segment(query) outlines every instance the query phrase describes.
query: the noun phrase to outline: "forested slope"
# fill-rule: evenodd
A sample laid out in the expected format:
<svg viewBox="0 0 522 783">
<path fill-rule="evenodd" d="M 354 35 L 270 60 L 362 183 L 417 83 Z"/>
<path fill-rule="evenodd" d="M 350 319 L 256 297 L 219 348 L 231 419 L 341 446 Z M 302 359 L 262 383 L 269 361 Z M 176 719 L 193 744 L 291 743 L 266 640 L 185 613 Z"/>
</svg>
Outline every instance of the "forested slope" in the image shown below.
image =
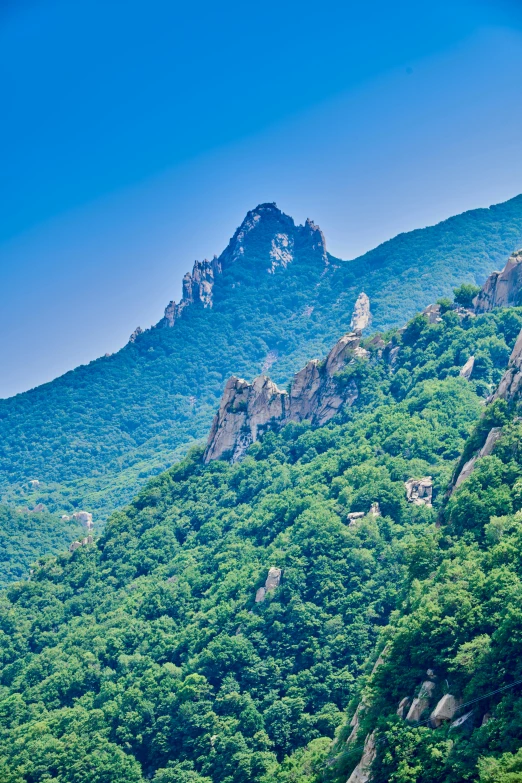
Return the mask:
<svg viewBox="0 0 522 783">
<path fill-rule="evenodd" d="M 159 327 L 145 331 L 115 355 L 100 358 L 34 390 L 0 402 L 0 493 L 4 502 L 32 506 L 42 502 L 53 512 L 87 508 L 101 521 L 114 508 L 129 500 L 151 475 L 157 474 L 183 455 L 190 444 L 205 437 L 227 377 L 233 373 L 251 379 L 264 368 L 282 385 L 312 356 L 321 357 L 348 327 L 354 301 L 362 289 L 370 296 L 375 328 L 400 326 L 417 311 L 462 281 L 481 282 L 492 269 L 503 266 L 508 255 L 522 244 L 522 195 L 501 205 L 462 214 L 436 226 L 401 235 L 349 263 L 329 256 L 320 230 L 310 222 L 300 227 L 273 205 L 263 205 L 250 212 L 218 260 L 210 299 L 194 301 L 177 317 L 171 329 L 166 318 Z M 35 491 L 28 481 L 36 479 L 41 483 Z"/>
<path fill-rule="evenodd" d="M 517 422 L 501 456 L 486 458 L 445 507 L 445 490 L 484 409 L 485 398 L 499 381 L 522 323 L 522 310 L 513 308 L 467 318 L 444 302 L 440 324 L 418 316 L 394 339 L 399 348 L 391 364 L 368 339 L 369 361 L 354 361 L 338 379 L 341 384 L 355 379 L 359 389 L 358 402 L 334 422 L 314 430 L 305 424 L 289 424 L 278 434 L 270 431 L 235 466 L 219 460 L 203 466 L 200 448 L 147 485 L 130 506 L 112 516 L 97 544 L 43 560 L 30 580 L 14 584 L 0 598 L 0 737 L 1 779 L 9 783 L 131 783 L 151 779 L 159 783 L 243 783 L 332 779 L 343 782 L 358 759 L 344 744 L 346 713 L 358 703 L 369 666 L 387 637 L 395 639 L 365 723 L 379 720 L 388 743 L 382 744 L 381 780 L 441 780 L 440 768 L 476 781 L 478 755 L 494 759 L 483 763 L 483 780 L 502 750 L 516 750 L 520 737 L 516 703 L 452 757 L 446 735 L 404 725 L 388 715 L 428 666 L 434 666 L 441 682 L 451 666 L 468 697 L 481 690 L 489 667 L 506 653 L 494 675 L 515 677 L 519 658 L 516 605 L 518 585 L 517 493 Z M 404 481 L 430 476 L 433 481 L 433 507 L 407 501 Z M 258 603 L 254 600 L 271 567 L 283 570 L 280 584 Z M 506 406 L 490 408 L 478 432 L 508 418 Z M 470 380 L 458 376 L 470 354 L 478 358 Z M 505 618 L 496 640 L 489 619 Z M 437 513 L 444 511 L 444 525 L 436 528 Z M 340 726 L 338 744 L 331 749 L 332 738 Z M 368 513 L 376 502 L 381 513 Z"/>
<path fill-rule="evenodd" d="M 68 547 L 71 542 L 80 536 L 83 532 L 79 525 L 73 520 L 64 520 L 44 510 L 36 513 L 26 510 L 16 510 L 7 506 L 0 505 L 0 588 L 18 579 L 27 578 L 30 567 L 40 556 L 52 553 L 59 553 Z"/>
</svg>

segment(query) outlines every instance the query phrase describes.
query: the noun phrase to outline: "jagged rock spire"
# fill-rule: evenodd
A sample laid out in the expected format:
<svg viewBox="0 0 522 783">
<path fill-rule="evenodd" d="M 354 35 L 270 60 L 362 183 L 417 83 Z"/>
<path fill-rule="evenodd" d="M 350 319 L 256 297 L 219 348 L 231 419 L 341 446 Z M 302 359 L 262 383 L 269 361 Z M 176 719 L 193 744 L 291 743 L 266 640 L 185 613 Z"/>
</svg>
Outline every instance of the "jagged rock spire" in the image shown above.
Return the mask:
<svg viewBox="0 0 522 783">
<path fill-rule="evenodd" d="M 248 264 L 255 262 L 259 274 L 274 274 L 280 270 L 284 270 L 302 254 L 317 259 L 318 264 L 326 268 L 328 261 L 324 236 L 319 227 L 311 220 L 307 219 L 304 225 L 296 226 L 292 218 L 284 213 L 273 203 L 262 203 L 248 213 L 230 240 L 228 246 L 219 257 L 214 256 L 213 260 L 195 261 L 192 272 L 187 272 L 183 279 L 183 291 L 181 301 L 177 304 L 174 300 L 170 301 L 165 310 L 164 316 L 156 326 L 161 327 L 172 327 L 188 306 L 199 304 L 206 308 L 213 308 L 215 284 L 225 269 L 231 269 L 245 259 Z"/>
<path fill-rule="evenodd" d="M 353 312 L 351 322 L 351 329 L 355 332 L 361 332 L 369 326 L 372 318 L 370 310 L 370 301 L 368 296 L 363 292 L 361 292 L 356 301 Z"/>
<path fill-rule="evenodd" d="M 360 347 L 360 335 L 350 333 L 343 336 L 334 346 L 323 363 L 313 360 L 294 376 L 289 393 L 280 389 L 267 376 L 260 376 L 251 383 L 233 376 L 228 381 L 210 432 L 204 457 L 205 462 L 226 457 L 233 462 L 241 458 L 249 446 L 271 427 L 280 427 L 291 421 L 299 422 L 307 419 L 316 425 L 326 424 L 344 405 L 352 405 L 358 397 L 358 389 L 353 379 L 344 386 L 337 381 L 336 374 L 357 358 L 367 358 L 368 353 Z"/>
</svg>

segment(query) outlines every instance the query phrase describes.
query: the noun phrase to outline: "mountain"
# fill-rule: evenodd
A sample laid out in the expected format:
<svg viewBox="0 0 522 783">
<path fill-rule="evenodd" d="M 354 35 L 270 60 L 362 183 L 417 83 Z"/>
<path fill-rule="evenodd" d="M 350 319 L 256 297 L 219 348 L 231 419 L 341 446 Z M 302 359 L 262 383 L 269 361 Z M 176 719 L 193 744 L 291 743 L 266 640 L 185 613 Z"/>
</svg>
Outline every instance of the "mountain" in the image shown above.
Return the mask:
<svg viewBox="0 0 522 783">
<path fill-rule="evenodd" d="M 251 378 L 268 369 L 275 383 L 283 387 L 310 358 L 324 356 L 341 333 L 348 331 L 355 301 L 363 291 L 370 297 L 374 330 L 396 327 L 439 296 L 448 295 L 459 282 L 481 283 L 522 241 L 522 195 L 503 204 L 465 213 L 432 227 L 403 234 L 352 261 L 342 261 L 327 253 L 324 236 L 312 220 L 299 227 L 273 204 L 262 204 L 249 213 L 219 258 L 195 263 L 192 273 L 184 277 L 182 302 L 170 302 L 157 326 L 144 331 L 138 328 L 122 351 L 80 367 L 54 381 L 0 403 L 0 497 L 4 503 L 32 507 L 44 504 L 52 513 L 93 512 L 97 521 L 104 520 L 111 509 L 124 505 L 149 478 L 167 468 L 206 435 L 226 381 L 231 374 Z"/>
<path fill-rule="evenodd" d="M 207 442 L 149 483 L 127 507 L 114 513 L 98 539 L 42 559 L 29 579 L 15 583 L 0 595 L 0 778 L 7 783 L 145 783 L 262 783 L 380 781 L 440 783 L 514 781 L 519 773 L 522 738 L 521 595 L 522 428 L 517 412 L 522 371 L 522 307 L 496 308 L 477 314 L 473 286 L 463 285 L 455 297 L 428 308 L 391 336 L 342 338 L 326 361 L 311 364 L 304 384 L 266 394 L 254 383 L 233 389 L 249 399 L 221 406 Z M 333 416 L 317 427 L 299 417 L 306 403 L 309 419 L 323 415 L 325 395 L 336 391 L 344 400 Z M 235 440 L 218 454 L 213 448 L 221 426 L 239 439 L 236 417 L 243 417 L 251 445 Z M 253 429 L 252 417 L 273 404 L 293 416 L 265 417 L 262 430 Z M 326 370 L 335 357 L 335 373 Z"/>
</svg>

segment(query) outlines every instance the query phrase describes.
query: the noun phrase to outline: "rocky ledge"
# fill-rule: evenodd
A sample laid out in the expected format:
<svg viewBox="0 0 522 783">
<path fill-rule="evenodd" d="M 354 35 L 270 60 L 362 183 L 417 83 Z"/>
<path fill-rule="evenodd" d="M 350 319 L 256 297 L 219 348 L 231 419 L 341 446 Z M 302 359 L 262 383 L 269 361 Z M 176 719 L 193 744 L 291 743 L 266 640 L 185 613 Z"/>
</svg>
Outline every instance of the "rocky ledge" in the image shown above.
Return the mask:
<svg viewBox="0 0 522 783">
<path fill-rule="evenodd" d="M 362 333 L 353 331 L 343 336 L 334 346 L 323 363 L 314 359 L 295 375 L 291 383 L 289 392 L 282 390 L 265 375 L 261 375 L 250 383 L 233 375 L 227 382 L 218 412 L 215 417 L 210 432 L 204 457 L 206 463 L 216 459 L 226 458 L 233 462 L 241 458 L 249 447 L 269 428 L 279 428 L 290 422 L 310 421 L 314 425 L 324 425 L 345 405 L 351 406 L 358 398 L 358 390 L 353 378 L 343 384 L 337 375 L 351 363 L 368 357 L 368 352 L 360 346 Z M 369 303 L 365 317 L 369 320 Z"/>
</svg>

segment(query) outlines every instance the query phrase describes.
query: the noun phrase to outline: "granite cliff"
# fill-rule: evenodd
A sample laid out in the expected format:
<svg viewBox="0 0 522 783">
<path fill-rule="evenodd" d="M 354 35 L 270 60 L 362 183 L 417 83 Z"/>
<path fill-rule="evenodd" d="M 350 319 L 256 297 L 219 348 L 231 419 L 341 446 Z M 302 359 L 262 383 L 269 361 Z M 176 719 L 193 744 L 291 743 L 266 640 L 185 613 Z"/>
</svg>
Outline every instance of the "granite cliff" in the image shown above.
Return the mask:
<svg viewBox="0 0 522 783">
<path fill-rule="evenodd" d="M 522 250 L 518 250 L 511 255 L 502 271 L 495 271 L 488 277 L 478 296 L 474 300 L 474 308 L 477 313 L 487 312 L 497 307 L 515 306 L 520 305 L 522 289 Z"/>
<path fill-rule="evenodd" d="M 323 363 L 315 359 L 308 362 L 304 368 L 294 375 L 287 391 L 282 390 L 265 375 L 260 375 L 251 383 L 234 376 L 228 380 L 208 438 L 204 459 L 207 463 L 214 459 L 227 458 L 234 462 L 241 458 L 252 443 L 256 441 L 269 428 L 279 428 L 290 422 L 310 421 L 314 425 L 323 425 L 339 412 L 343 405 L 352 405 L 358 397 L 358 389 L 353 379 L 343 384 L 337 376 L 349 364 L 368 358 L 368 352 L 360 346 L 362 331 L 370 321 L 369 298 L 362 292 L 356 302 L 352 319 L 355 330 L 344 335 L 333 347 Z"/>
</svg>

